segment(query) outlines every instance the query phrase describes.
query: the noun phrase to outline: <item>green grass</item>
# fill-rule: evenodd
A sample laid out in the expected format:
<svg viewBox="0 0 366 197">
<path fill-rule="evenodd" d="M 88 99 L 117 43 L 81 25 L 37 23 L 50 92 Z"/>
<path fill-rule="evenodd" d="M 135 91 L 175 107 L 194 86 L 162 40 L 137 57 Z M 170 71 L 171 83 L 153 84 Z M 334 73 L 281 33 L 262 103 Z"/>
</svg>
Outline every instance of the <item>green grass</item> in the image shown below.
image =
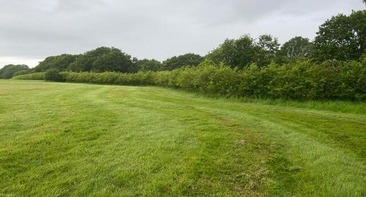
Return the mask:
<svg viewBox="0 0 366 197">
<path fill-rule="evenodd" d="M 34 81 L 2 81 L 0 83 L 0 196 L 366 196 L 366 109 L 364 103 L 330 102 L 308 102 L 272 101 L 224 99 L 210 98 L 175 90 L 152 87 L 132 87 L 40 82 Z"/>
</svg>

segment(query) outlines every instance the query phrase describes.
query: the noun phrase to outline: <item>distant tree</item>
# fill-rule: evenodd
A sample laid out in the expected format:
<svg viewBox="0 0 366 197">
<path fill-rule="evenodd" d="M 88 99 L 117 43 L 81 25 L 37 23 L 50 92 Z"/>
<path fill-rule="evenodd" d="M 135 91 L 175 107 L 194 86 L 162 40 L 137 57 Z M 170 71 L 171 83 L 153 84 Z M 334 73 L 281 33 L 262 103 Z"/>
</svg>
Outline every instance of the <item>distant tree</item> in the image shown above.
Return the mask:
<svg viewBox="0 0 366 197">
<path fill-rule="evenodd" d="M 263 35 L 259 36 L 258 41 L 257 43 L 256 43 L 259 48 L 258 55 L 257 65 L 262 66 L 266 66 L 270 64 L 272 62 L 271 61 L 275 60 L 277 52 L 278 52 L 280 44 L 278 43 L 278 39 L 268 34 L 267 35 Z"/>
<path fill-rule="evenodd" d="M 186 66 L 196 66 L 202 62 L 204 58 L 197 54 L 189 53 L 186 54 L 178 56 L 175 56 L 164 61 L 163 64 L 162 69 L 165 70 L 171 70 Z"/>
<path fill-rule="evenodd" d="M 17 65 L 9 64 L 11 65 L 7 65 L 0 69 L 0 79 L 9 79 L 16 75 L 14 74 L 21 71 L 25 71 L 29 70 L 29 67 L 26 65 Z"/>
<path fill-rule="evenodd" d="M 133 72 L 134 70 L 133 66 L 134 66 L 130 55 L 124 53 L 120 50 L 116 48 L 100 47 L 99 48 L 89 51 L 78 57 L 75 62 L 69 65 L 68 69 L 72 71 L 83 71 L 90 72 L 88 71 L 101 72 L 109 71 L 126 72 Z"/>
<path fill-rule="evenodd" d="M 56 69 L 60 71 L 65 71 L 69 66 L 71 64 L 77 59 L 77 55 L 63 54 L 62 55 L 52 56 L 48 57 L 44 60 L 39 63 L 34 69 L 35 72 L 42 72 L 46 71 L 50 69 Z"/>
<path fill-rule="evenodd" d="M 162 68 L 162 64 L 161 62 L 154 59 L 144 59 L 140 60 L 136 60 L 135 63 L 138 69 L 138 70 L 145 71 L 157 71 L 161 69 Z"/>
<path fill-rule="evenodd" d="M 221 62 L 232 67 L 238 67 L 240 68 L 248 66 L 250 64 L 257 62 L 259 54 L 260 49 L 249 35 L 245 35 L 237 39 L 226 39 L 222 44 L 207 55 L 207 58 L 217 63 Z"/>
<path fill-rule="evenodd" d="M 308 38 L 304 38 L 300 36 L 296 36 L 283 44 L 279 52 L 278 53 L 278 58 L 282 58 L 284 60 L 283 61 L 299 59 L 304 59 L 309 57 L 311 53 L 312 48 L 312 44 L 309 40 Z"/>
<path fill-rule="evenodd" d="M 279 49 L 280 44 L 278 43 L 278 39 L 268 34 L 264 34 L 266 35 L 260 35 L 258 39 L 257 45 L 266 52 L 270 55 L 274 56 Z"/>
<path fill-rule="evenodd" d="M 100 47 L 93 50 L 86 52 L 78 57 L 76 61 L 69 65 L 68 70 L 80 72 L 78 71 L 91 71 L 93 62 L 95 61 L 101 56 L 105 53 L 108 53 L 110 50 L 110 48 L 104 47 Z"/>
<path fill-rule="evenodd" d="M 256 41 L 248 35 L 244 35 L 238 39 L 226 39 L 222 44 L 207 55 L 206 57 L 217 63 L 222 62 L 227 65 L 234 67 L 242 68 L 254 63 L 255 63 L 259 66 L 267 66 L 270 62 L 274 60 L 279 49 L 280 44 L 278 43 L 278 39 L 268 34 L 259 36 L 257 43 Z"/>
<path fill-rule="evenodd" d="M 236 40 L 232 39 L 226 39 L 225 41 L 207 55 L 206 58 L 210 59 L 215 62 L 217 63 L 222 62 L 233 67 L 239 66 L 237 64 L 238 61 L 234 59 L 238 58 L 237 57 L 236 55 L 237 53 Z"/>
<path fill-rule="evenodd" d="M 110 50 L 105 53 L 101 54 L 92 64 L 92 66 L 91 71 L 100 72 L 110 71 L 123 72 L 134 72 L 133 66 L 134 66 L 131 59 L 131 56 L 124 53 L 120 50 L 115 48 L 110 48 Z"/>
<path fill-rule="evenodd" d="M 344 61 L 353 60 L 358 60 L 362 55 L 366 53 L 366 10 L 359 11 L 353 11 L 351 15 L 347 16 L 342 14 L 335 16 L 328 20 L 323 24 L 320 27 L 314 42 L 314 48 L 313 55 L 314 59 L 319 61 L 330 60 L 340 60 Z"/>
<path fill-rule="evenodd" d="M 250 64 L 255 63 L 256 63 L 259 58 L 259 53 L 260 49 L 255 42 L 254 39 L 247 35 L 240 38 L 235 41 L 235 45 L 236 51 L 235 49 L 234 63 L 235 67 L 244 67 Z"/>
</svg>

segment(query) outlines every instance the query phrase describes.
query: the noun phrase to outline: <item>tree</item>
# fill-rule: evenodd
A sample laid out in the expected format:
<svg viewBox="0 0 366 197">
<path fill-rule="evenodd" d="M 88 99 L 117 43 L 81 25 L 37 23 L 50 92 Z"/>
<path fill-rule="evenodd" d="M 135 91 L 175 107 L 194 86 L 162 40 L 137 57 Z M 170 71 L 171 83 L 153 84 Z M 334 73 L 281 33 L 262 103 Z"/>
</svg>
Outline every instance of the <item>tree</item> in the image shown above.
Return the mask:
<svg viewBox="0 0 366 197">
<path fill-rule="evenodd" d="M 145 71 L 157 71 L 161 69 L 162 68 L 162 64 L 161 62 L 154 59 L 144 59 L 140 60 L 136 60 L 135 63 L 138 69 L 138 70 Z"/>
<path fill-rule="evenodd" d="M 47 57 L 47 58 L 39 63 L 34 69 L 35 72 L 42 72 L 46 71 L 50 69 L 55 69 L 61 71 L 65 71 L 69 66 L 71 64 L 76 60 L 78 56 L 77 55 L 63 54 L 62 55 L 54 56 Z"/>
<path fill-rule="evenodd" d="M 296 36 L 283 44 L 279 52 L 278 53 L 279 58 L 284 59 L 284 61 L 291 60 L 308 58 L 311 53 L 312 48 L 312 44 L 309 40 L 308 38 L 304 38 L 300 36 Z"/>
<path fill-rule="evenodd" d="M 102 54 L 107 53 L 108 53 L 109 49 L 110 48 L 104 47 L 100 47 L 93 50 L 86 52 L 78 57 L 76 61 L 69 65 L 68 70 L 79 72 L 84 71 L 84 72 L 87 71 L 88 72 L 92 70 L 92 66 L 93 62 L 97 60 Z"/>
<path fill-rule="evenodd" d="M 207 58 L 217 63 L 223 62 L 224 63 L 233 67 L 235 67 L 234 64 L 235 55 L 236 51 L 236 44 L 234 39 L 227 39 L 215 49 L 209 53 L 206 57 Z"/>
<path fill-rule="evenodd" d="M 276 54 L 279 49 L 280 44 L 278 43 L 278 39 L 268 34 L 259 36 L 257 43 L 256 41 L 248 35 L 244 35 L 238 39 L 226 39 L 222 44 L 207 55 L 207 58 L 210 59 L 216 63 L 222 62 L 227 65 L 234 67 L 242 68 L 254 63 L 255 63 L 259 66 L 266 66 L 276 58 Z"/>
<path fill-rule="evenodd" d="M 366 10 L 359 11 L 353 11 L 351 15 L 347 16 L 342 14 L 335 16 L 328 20 L 323 24 L 320 27 L 314 42 L 314 48 L 313 55 L 314 59 L 319 61 L 330 60 L 342 60 L 340 61 L 358 60 L 366 51 Z"/>
<path fill-rule="evenodd" d="M 29 69 L 30 68 L 26 65 L 16 65 L 10 64 L 5 66 L 1 69 L 0 70 L 0 79 L 9 79 L 13 77 L 17 72 L 22 71 L 28 71 Z"/>
<path fill-rule="evenodd" d="M 245 35 L 237 39 L 226 39 L 222 44 L 207 55 L 207 58 L 210 59 L 216 63 L 223 62 L 223 63 L 232 67 L 237 67 L 242 68 L 247 66 L 250 64 L 255 63 L 258 59 L 260 49 L 249 35 Z"/>
<path fill-rule="evenodd" d="M 275 60 L 277 52 L 278 52 L 280 44 L 278 43 L 278 39 L 268 34 L 267 35 L 263 35 L 259 36 L 258 41 L 257 43 L 256 43 L 259 48 L 258 55 L 258 59 L 256 63 L 260 66 L 266 66 L 270 64 L 272 62 L 271 61 Z"/>
<path fill-rule="evenodd" d="M 199 65 L 203 60 L 203 56 L 202 58 L 200 55 L 192 53 L 188 53 L 183 55 L 177 56 L 175 56 L 164 61 L 163 64 L 162 69 L 165 70 L 171 70 L 179 68 L 186 66 L 195 66 Z"/>
<path fill-rule="evenodd" d="M 72 71 L 81 72 L 79 71 L 88 72 L 92 71 L 95 72 L 115 71 L 120 72 L 133 72 L 133 64 L 131 58 L 131 56 L 127 54 L 116 48 L 100 47 L 99 48 L 89 51 L 78 57 L 75 62 L 69 65 L 68 69 Z"/>
<path fill-rule="evenodd" d="M 270 55 L 274 56 L 278 50 L 280 45 L 278 42 L 278 39 L 268 34 L 264 35 L 259 36 L 257 44 L 262 50 L 266 52 Z"/>
<path fill-rule="evenodd" d="M 131 58 L 131 56 L 124 53 L 120 50 L 115 48 L 110 48 L 107 52 L 100 55 L 92 64 L 92 66 L 91 71 L 98 72 L 112 71 L 123 72 L 134 72 L 133 68 L 133 64 Z"/>
</svg>

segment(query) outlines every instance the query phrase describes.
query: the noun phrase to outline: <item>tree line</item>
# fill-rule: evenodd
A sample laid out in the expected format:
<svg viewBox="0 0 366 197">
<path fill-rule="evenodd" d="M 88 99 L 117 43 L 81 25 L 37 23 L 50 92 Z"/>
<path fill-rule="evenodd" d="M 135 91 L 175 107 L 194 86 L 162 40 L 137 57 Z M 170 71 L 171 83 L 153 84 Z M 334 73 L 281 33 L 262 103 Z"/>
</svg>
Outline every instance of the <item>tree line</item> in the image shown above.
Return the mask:
<svg viewBox="0 0 366 197">
<path fill-rule="evenodd" d="M 227 39 L 216 48 L 203 57 L 197 54 L 189 53 L 169 58 L 162 62 L 152 59 L 137 59 L 117 48 L 101 47 L 77 55 L 65 54 L 48 57 L 39 63 L 35 68 L 31 69 L 23 68 L 29 72 L 44 72 L 50 69 L 54 69 L 59 71 L 88 72 L 105 72 L 110 71 L 114 72 L 133 73 L 140 71 L 151 71 L 172 70 L 186 66 L 196 66 L 201 63 L 204 59 L 209 59 L 217 63 L 221 62 L 232 67 L 243 68 L 254 63 L 261 67 L 266 66 L 273 62 L 281 64 L 299 60 L 310 60 L 317 63 L 325 61 L 345 61 L 358 60 L 365 54 L 366 48 L 366 10 L 354 11 L 348 16 L 343 14 L 337 15 L 326 21 L 320 26 L 317 35 L 313 41 L 303 37 L 297 36 L 280 45 L 277 38 L 269 34 L 253 38 L 249 35 L 245 35 L 237 39 Z M 14 70 L 18 71 L 20 65 L 7 65 L 6 69 Z M 16 74 L 24 74 L 25 71 Z"/>
<path fill-rule="evenodd" d="M 45 73 L 29 75 L 35 78 L 42 76 L 49 80 L 60 81 L 81 81 L 70 79 L 71 73 L 84 73 L 79 75 L 91 76 L 95 73 L 102 73 L 96 76 L 114 76 L 109 72 L 124 73 L 126 81 L 115 84 L 134 84 L 134 80 L 143 85 L 163 85 L 157 81 L 145 83 L 133 77 L 145 75 L 152 76 L 169 75 L 186 72 L 190 69 L 195 72 L 204 72 L 203 65 L 210 67 L 207 62 L 212 65 L 223 65 L 235 73 L 228 84 L 243 79 L 242 75 L 252 74 L 252 84 L 246 84 L 251 87 L 257 82 L 255 76 L 263 78 L 262 74 L 271 71 L 274 76 L 268 75 L 266 79 L 268 83 L 277 84 L 272 80 L 280 78 L 288 84 L 292 84 L 301 92 L 302 88 L 293 84 L 290 80 L 298 81 L 299 79 L 320 85 L 324 82 L 312 78 L 326 78 L 326 81 L 331 81 L 328 76 L 336 76 L 339 84 L 336 89 L 340 91 L 340 87 L 349 89 L 348 93 L 354 96 L 323 96 L 319 97 L 302 95 L 303 98 L 316 99 L 326 98 L 331 99 L 364 99 L 364 96 L 356 96 L 357 92 L 352 92 L 360 89 L 352 89 L 351 85 L 342 86 L 342 80 L 352 81 L 354 87 L 365 80 L 354 71 L 365 72 L 360 67 L 365 66 L 366 50 L 366 10 L 354 11 L 349 15 L 339 14 L 325 21 L 320 27 L 314 40 L 297 36 L 280 45 L 277 38 L 269 34 L 263 35 L 253 39 L 250 35 L 245 35 L 237 39 L 227 39 L 216 48 L 203 57 L 192 53 L 171 57 L 161 62 L 154 59 L 140 59 L 134 58 L 118 49 L 114 48 L 102 47 L 77 55 L 64 54 L 56 56 L 48 57 L 32 69 L 28 69 L 19 73 Z M 275 98 L 279 96 L 268 96 L 265 90 L 262 94 L 244 94 L 248 96 L 261 96 Z M 280 77 L 282 70 L 294 74 L 292 77 Z M 295 76 L 293 67 L 301 70 Z M 192 81 L 193 72 L 191 76 L 183 75 Z M 268 86 L 264 79 L 261 86 Z M 332 72 L 340 71 L 339 76 Z M 249 68 L 258 68 L 249 72 Z M 155 80 L 159 80 L 159 77 L 151 77 Z M 316 69 L 319 73 L 311 72 Z M 93 82 L 85 80 L 80 80 L 84 82 Z M 287 98 L 294 98 L 280 94 Z M 110 74 L 102 74 L 106 71 Z M 133 81 L 127 81 L 128 77 Z M 315 75 L 310 77 L 309 73 Z M 313 84 L 312 87 L 319 87 Z M 351 80 L 352 76 L 356 80 Z M 301 97 L 293 96 L 297 99 Z M 343 93 L 348 91 L 341 91 Z"/>
</svg>

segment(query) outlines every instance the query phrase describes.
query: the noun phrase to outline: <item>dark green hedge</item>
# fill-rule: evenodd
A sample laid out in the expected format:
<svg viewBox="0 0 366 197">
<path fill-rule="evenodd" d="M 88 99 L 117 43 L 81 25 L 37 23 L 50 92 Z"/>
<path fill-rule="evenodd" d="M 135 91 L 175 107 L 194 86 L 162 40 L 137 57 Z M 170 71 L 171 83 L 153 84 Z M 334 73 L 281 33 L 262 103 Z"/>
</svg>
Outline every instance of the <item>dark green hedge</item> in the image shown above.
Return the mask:
<svg viewBox="0 0 366 197">
<path fill-rule="evenodd" d="M 58 70 L 56 69 L 50 69 L 46 71 L 44 75 L 44 79 L 47 81 L 63 82 L 65 81 L 65 80 Z"/>
<path fill-rule="evenodd" d="M 366 62 L 326 62 L 315 65 L 311 62 L 307 61 L 284 65 L 271 64 L 266 67 L 259 67 L 254 64 L 243 69 L 233 69 L 222 64 L 218 65 L 208 61 L 206 61 L 196 67 L 186 67 L 170 71 L 150 72 L 140 72 L 132 74 L 111 72 L 98 73 L 80 72 L 82 73 L 68 72 L 60 72 L 62 78 L 69 82 L 126 85 L 150 85 L 176 88 L 213 95 L 240 97 L 306 100 L 341 100 L 366 101 Z M 17 79 L 25 79 L 18 75 Z"/>
<path fill-rule="evenodd" d="M 178 69 L 171 71 L 149 72 L 141 72 L 133 74 L 127 74 L 110 72 L 104 73 L 81 73 L 65 72 L 61 73 L 67 82 L 76 82 L 106 84 L 133 85 L 151 85 L 177 88 L 214 95 L 241 97 L 272 98 L 292 99 L 301 100 L 366 100 L 366 65 L 359 62 L 337 63 L 326 62 L 318 66 L 306 61 L 293 64 L 283 65 L 279 66 L 274 64 L 261 68 L 255 65 L 252 65 L 244 69 L 240 70 L 230 68 L 224 65 L 216 65 L 206 62 L 197 67 L 190 67 Z"/>
</svg>

